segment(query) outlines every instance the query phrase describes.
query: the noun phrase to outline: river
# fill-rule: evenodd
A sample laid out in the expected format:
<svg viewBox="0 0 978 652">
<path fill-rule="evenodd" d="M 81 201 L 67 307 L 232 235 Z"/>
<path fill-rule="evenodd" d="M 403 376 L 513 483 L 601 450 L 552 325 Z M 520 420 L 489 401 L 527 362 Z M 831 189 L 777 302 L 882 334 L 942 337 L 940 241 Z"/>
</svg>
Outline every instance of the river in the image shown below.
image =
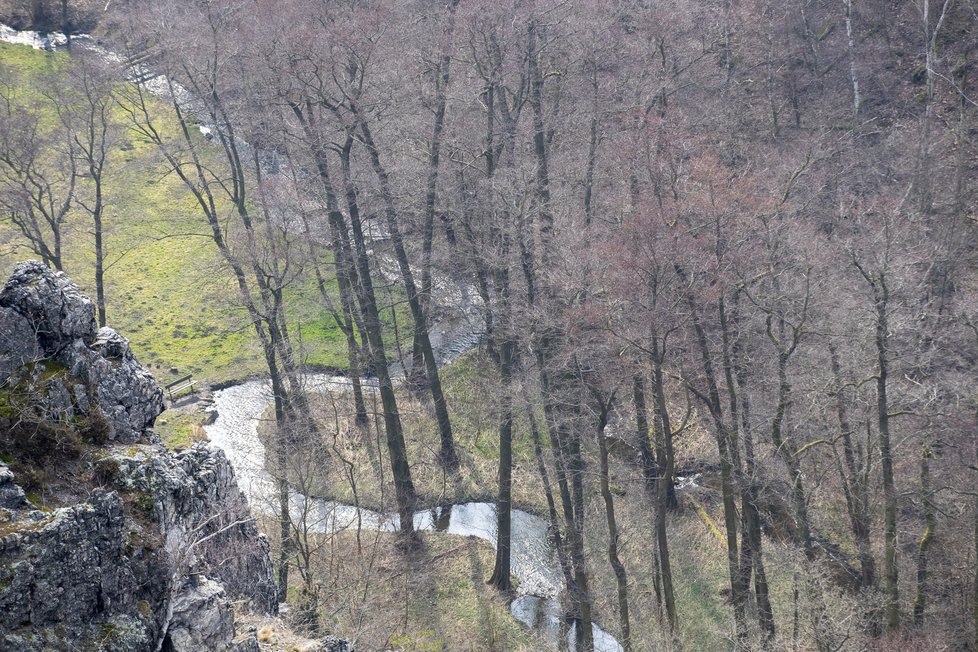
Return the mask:
<svg viewBox="0 0 978 652">
<path fill-rule="evenodd" d="M 258 425 L 271 400 L 269 382 L 262 380 L 249 380 L 214 392 L 215 420 L 205 428 L 210 441 L 224 450 L 236 471 L 238 482 L 253 508 L 265 505 L 274 515 L 275 482 L 264 467 L 265 449 L 258 435 Z M 517 596 L 510 606 L 514 617 L 539 632 L 557 649 L 562 626 L 562 609 L 559 601 L 563 586 L 563 580 L 548 534 L 547 522 L 541 517 L 519 510 L 513 510 L 512 573 L 518 580 Z M 318 498 L 309 498 L 293 492 L 291 498 L 293 514 L 305 514 L 307 528 L 319 532 L 334 532 L 359 528 L 370 530 L 395 531 L 399 528 L 396 514 L 386 514 Z M 494 503 L 472 502 L 423 510 L 413 515 L 416 530 L 441 532 L 456 536 L 474 536 L 495 546 L 496 511 Z M 351 384 L 346 377 L 310 373 L 305 380 L 310 391 L 345 391 Z M 594 624 L 595 652 L 621 652 L 623 648 L 613 637 Z M 572 639 L 573 630 L 566 634 Z"/>
</svg>

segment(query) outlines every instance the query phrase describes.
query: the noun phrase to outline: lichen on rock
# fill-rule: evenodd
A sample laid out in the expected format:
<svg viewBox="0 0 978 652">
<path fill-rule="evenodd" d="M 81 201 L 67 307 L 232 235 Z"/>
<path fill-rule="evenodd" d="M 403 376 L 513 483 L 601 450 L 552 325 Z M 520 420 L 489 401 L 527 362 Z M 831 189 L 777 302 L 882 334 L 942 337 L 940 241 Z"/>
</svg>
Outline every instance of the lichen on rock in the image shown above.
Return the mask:
<svg viewBox="0 0 978 652">
<path fill-rule="evenodd" d="M 172 605 L 172 614 L 167 633 L 167 645 L 172 652 L 192 652 L 230 646 L 234 635 L 231 605 L 223 586 L 207 577 L 194 575 L 187 578 Z"/>
<path fill-rule="evenodd" d="M 76 410 L 83 415 L 90 412 L 94 402 L 109 423 L 108 439 L 131 443 L 140 438 L 164 409 L 163 393 L 150 373 L 138 363 L 126 339 L 110 328 L 97 329 L 93 304 L 63 272 L 54 272 L 36 260 L 16 264 L 11 277 L 0 291 L 0 378 L 11 377 L 27 363 L 46 361 L 57 363 L 67 369 L 71 379 L 73 393 L 62 381 L 51 385 L 59 402 L 54 408 L 70 418 Z M 88 392 L 80 396 L 76 385 L 84 385 Z"/>
<path fill-rule="evenodd" d="M 126 339 L 110 328 L 96 329 L 93 305 L 67 277 L 36 262 L 19 263 L 0 295 L 0 428 L 30 418 L 35 428 L 8 428 L 0 442 L 13 464 L 0 463 L 0 650 L 26 652 L 82 650 L 152 652 L 162 649 L 230 651 L 236 649 L 230 600 L 246 602 L 257 613 L 274 613 L 278 605 L 268 543 L 259 533 L 224 453 L 203 443 L 178 453 L 167 450 L 150 429 L 163 408 L 162 392 L 151 375 L 135 358 Z M 33 504 L 17 481 L 20 473 L 30 474 L 33 465 L 73 486 L 53 510 L 50 505 Z M 99 423 L 104 424 L 104 437 L 89 432 Z M 63 447 L 71 451 L 47 451 L 44 447 Z M 18 432 L 33 441 L 17 441 Z"/>
</svg>

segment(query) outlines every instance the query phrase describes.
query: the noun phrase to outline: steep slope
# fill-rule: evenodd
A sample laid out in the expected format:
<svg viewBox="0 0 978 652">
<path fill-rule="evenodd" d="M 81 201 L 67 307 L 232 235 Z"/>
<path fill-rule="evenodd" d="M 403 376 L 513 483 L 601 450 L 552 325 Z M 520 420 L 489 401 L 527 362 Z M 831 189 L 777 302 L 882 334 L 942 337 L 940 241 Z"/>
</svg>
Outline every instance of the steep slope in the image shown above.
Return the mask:
<svg viewBox="0 0 978 652">
<path fill-rule="evenodd" d="M 93 305 L 63 273 L 56 274 L 37 262 L 19 263 L 0 295 L 0 448 L 5 463 L 0 464 L 0 650 L 53 650 L 158 651 L 252 649 L 234 644 L 231 599 L 244 601 L 261 614 L 275 612 L 277 600 L 267 542 L 260 536 L 223 452 L 201 445 L 174 454 L 161 445 L 151 428 L 163 405 L 162 393 L 151 375 L 135 359 L 126 340 L 110 328 L 96 329 Z"/>
</svg>

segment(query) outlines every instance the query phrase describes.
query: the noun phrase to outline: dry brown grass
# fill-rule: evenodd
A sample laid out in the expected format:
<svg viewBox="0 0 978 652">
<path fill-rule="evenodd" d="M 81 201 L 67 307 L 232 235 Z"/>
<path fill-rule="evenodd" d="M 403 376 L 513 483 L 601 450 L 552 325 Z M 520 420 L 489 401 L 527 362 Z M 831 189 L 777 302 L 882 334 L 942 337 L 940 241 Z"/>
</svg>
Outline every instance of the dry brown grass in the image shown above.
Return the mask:
<svg viewBox="0 0 978 652">
<path fill-rule="evenodd" d="M 492 569 L 493 551 L 484 541 L 437 533 L 424 533 L 421 547 L 408 554 L 398 549 L 394 535 L 363 531 L 359 541 L 355 531 L 322 538 L 315 562 L 315 575 L 319 584 L 319 603 L 323 627 L 353 641 L 359 650 L 469 651 L 474 652 L 505 651 L 528 652 L 546 649 L 546 645 L 512 618 L 505 598 L 484 583 Z"/>
<path fill-rule="evenodd" d="M 319 599 L 326 626 L 348 627 L 373 650 L 389 644 L 415 650 L 522 649 L 505 647 L 494 648 L 498 630 L 530 635 L 510 617 L 504 603 L 485 607 L 499 596 L 485 594 L 484 582 L 492 567 L 491 548 L 480 542 L 478 556 L 449 548 L 460 545 L 444 535 L 424 534 L 428 547 L 420 564 L 395 552 L 387 535 L 363 532 L 359 549 L 351 532 L 332 538 L 320 555 L 315 577 L 331 589 Z M 633 452 L 627 445 L 612 455 L 610 472 L 620 533 L 620 554 L 628 572 L 633 649 L 691 650 L 714 649 L 733 639 L 732 609 L 724 592 L 728 584 L 725 546 L 681 494 L 681 508 L 667 517 L 679 622 L 678 643 L 665 634 L 656 606 L 651 508 Z M 462 467 L 456 476 L 446 475 L 436 463 L 439 439 L 430 404 L 399 389 L 399 406 L 415 483 L 423 506 L 494 499 L 497 469 L 496 396 L 492 370 L 473 355 L 446 370 L 445 380 Z M 314 406 L 324 434 L 316 454 L 306 445 L 292 459 L 292 482 L 310 493 L 389 512 L 395 508 L 381 421 L 356 429 L 348 393 L 321 396 Z M 779 646 L 804 650 L 813 637 L 809 591 L 794 578 L 806 576 L 804 557 L 787 541 L 766 539 L 764 545 Z M 603 501 L 597 490 L 596 468 L 589 464 L 585 471 L 586 547 L 596 622 L 613 635 L 620 636 L 617 589 L 607 558 L 607 531 Z M 525 415 L 519 414 L 514 430 L 514 495 L 517 506 L 545 516 L 547 511 Z M 838 640 L 856 632 L 859 597 L 839 593 L 824 570 L 814 569 L 827 597 L 828 613 Z M 706 429 L 691 426 L 677 440 L 677 467 L 715 462 L 717 446 Z M 694 489 L 696 500 L 718 528 L 724 528 L 718 488 L 707 473 L 701 478 L 702 488 Z M 585 460 L 595 460 L 594 441 L 585 437 Z M 626 406 L 617 429 L 627 433 L 630 417 Z M 757 454 L 773 466 L 772 453 L 762 446 Z M 446 563 L 433 564 L 430 558 L 448 552 Z M 465 594 L 469 607 L 461 608 L 455 594 Z M 458 633 L 485 637 L 474 642 Z M 547 440 L 543 449 L 552 473 Z M 797 632 L 794 623 L 796 605 L 798 613 Z"/>
</svg>

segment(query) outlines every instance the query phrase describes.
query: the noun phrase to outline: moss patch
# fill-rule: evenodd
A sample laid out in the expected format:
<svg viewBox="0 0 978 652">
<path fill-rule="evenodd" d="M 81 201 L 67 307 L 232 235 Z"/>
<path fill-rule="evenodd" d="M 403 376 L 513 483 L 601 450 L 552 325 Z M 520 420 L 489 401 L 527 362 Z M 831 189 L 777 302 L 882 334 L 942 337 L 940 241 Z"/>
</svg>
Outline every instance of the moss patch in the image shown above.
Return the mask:
<svg viewBox="0 0 978 652">
<path fill-rule="evenodd" d="M 191 447 L 196 442 L 206 440 L 206 434 L 203 427 L 203 415 L 198 412 L 191 413 L 165 412 L 156 422 L 154 429 L 161 438 L 166 446 L 171 449 Z"/>
</svg>

